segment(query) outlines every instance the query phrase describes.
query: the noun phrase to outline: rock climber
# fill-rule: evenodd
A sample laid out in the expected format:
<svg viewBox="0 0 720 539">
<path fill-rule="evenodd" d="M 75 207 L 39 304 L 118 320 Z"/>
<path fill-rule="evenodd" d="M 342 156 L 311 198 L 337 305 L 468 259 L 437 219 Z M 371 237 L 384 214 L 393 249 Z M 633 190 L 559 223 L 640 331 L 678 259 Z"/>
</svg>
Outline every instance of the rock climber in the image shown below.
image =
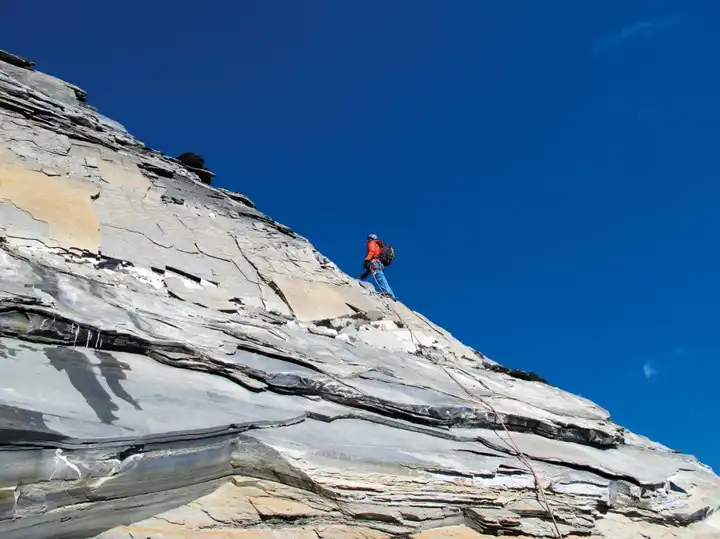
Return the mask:
<svg viewBox="0 0 720 539">
<path fill-rule="evenodd" d="M 386 279 L 384 272 L 385 267 L 390 264 L 394 256 L 394 249 L 380 240 L 376 234 L 369 234 L 367 237 L 367 253 L 363 265 L 365 271 L 360 277 L 361 281 L 365 279 L 373 273 L 374 279 L 380 290 L 381 295 L 386 296 L 392 299 L 396 298 Z"/>
</svg>

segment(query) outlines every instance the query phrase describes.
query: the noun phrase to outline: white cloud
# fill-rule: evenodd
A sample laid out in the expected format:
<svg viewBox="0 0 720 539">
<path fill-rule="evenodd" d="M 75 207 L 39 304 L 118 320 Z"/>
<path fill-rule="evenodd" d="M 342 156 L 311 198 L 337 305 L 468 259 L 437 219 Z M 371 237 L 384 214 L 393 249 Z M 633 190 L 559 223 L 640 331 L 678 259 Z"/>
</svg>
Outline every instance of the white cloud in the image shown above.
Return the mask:
<svg viewBox="0 0 720 539">
<path fill-rule="evenodd" d="M 669 28 L 679 23 L 677 18 L 672 17 L 670 18 L 659 18 L 625 26 L 620 32 L 598 39 L 594 42 L 593 51 L 597 54 L 609 48 L 618 48 L 630 39 L 643 36 L 649 39 L 653 35 Z"/>
<path fill-rule="evenodd" d="M 646 378 L 650 378 L 657 375 L 658 373 L 651 363 L 651 362 L 647 361 L 643 366 L 643 372 Z"/>
</svg>

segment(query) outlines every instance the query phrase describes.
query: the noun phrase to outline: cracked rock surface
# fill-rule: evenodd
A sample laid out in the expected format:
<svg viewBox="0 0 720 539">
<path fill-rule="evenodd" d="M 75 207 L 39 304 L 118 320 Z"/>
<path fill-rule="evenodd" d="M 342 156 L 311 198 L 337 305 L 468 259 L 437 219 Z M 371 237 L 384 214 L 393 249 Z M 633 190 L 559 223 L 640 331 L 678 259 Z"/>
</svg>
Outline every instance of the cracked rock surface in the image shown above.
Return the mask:
<svg viewBox="0 0 720 539">
<path fill-rule="evenodd" d="M 395 537 L 470 539 L 483 536 L 633 538 L 708 538 L 720 536 L 720 478 L 696 460 L 621 428 L 600 406 L 548 384 L 538 376 L 504 368 L 400 303 L 389 303 L 347 275 L 293 231 L 264 214 L 244 195 L 209 186 L 188 166 L 147 147 L 118 124 L 86 105 L 83 90 L 35 70 L 32 61 L 0 52 L 0 535 L 3 539 L 144 538 L 373 539 Z"/>
</svg>

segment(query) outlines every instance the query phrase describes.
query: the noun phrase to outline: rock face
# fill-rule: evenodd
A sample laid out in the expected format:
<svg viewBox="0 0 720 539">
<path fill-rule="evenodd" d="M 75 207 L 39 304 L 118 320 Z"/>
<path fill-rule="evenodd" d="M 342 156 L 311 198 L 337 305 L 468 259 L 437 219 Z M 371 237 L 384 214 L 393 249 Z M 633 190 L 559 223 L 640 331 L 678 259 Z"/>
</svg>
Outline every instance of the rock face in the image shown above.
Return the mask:
<svg viewBox="0 0 720 539">
<path fill-rule="evenodd" d="M 719 537 L 716 509 L 720 503 L 720 479 L 705 465 L 615 425 L 603 408 L 527 374 L 501 367 L 400 303 L 390 303 L 345 274 L 296 233 L 261 213 L 245 196 L 206 185 L 183 164 L 146 147 L 120 125 L 87 107 L 83 90 L 33 70 L 33 63 L 8 53 L 0 56 L 0 538 L 12 539 L 101 537 L 105 539 L 236 537 L 258 538 L 363 539 L 397 536 L 470 538 L 479 536 L 649 538 Z"/>
</svg>

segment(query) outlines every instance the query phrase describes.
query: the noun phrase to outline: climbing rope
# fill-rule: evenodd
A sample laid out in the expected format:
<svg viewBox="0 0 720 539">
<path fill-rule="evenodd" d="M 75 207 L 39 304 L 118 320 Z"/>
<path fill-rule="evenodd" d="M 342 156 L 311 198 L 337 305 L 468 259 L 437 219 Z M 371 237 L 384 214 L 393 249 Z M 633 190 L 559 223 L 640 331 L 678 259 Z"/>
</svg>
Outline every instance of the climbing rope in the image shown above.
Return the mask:
<svg viewBox="0 0 720 539">
<path fill-rule="evenodd" d="M 381 295 L 381 298 L 383 298 L 383 303 L 390 307 L 395 313 L 398 319 L 409 331 L 411 337 L 411 341 L 417 348 L 418 352 L 422 354 L 423 349 L 420 343 L 419 339 L 416 338 L 412 329 L 411 325 L 406 322 L 402 317 L 398 311 L 393 304 L 393 300 L 384 300 L 385 296 Z M 373 278 L 377 284 L 379 289 L 382 290 L 382 288 L 375 274 L 375 270 L 371 271 Z"/>
<path fill-rule="evenodd" d="M 482 397 L 471 392 L 453 376 L 445 366 L 441 367 L 451 379 L 465 392 L 472 398 L 476 399 L 488 408 L 494 415 L 507 435 L 507 439 L 504 438 L 495 431 L 493 431 L 500 440 L 504 442 L 507 447 L 514 452 L 519 461 L 526 466 L 533 476 L 536 490 L 538 494 L 539 502 L 551 518 L 555 533 L 558 539 L 562 539 L 563 536 L 557 523 L 554 513 L 546 495 L 545 490 L 536 472 L 529 459 L 519 447 L 513 438 L 511 433 L 502 417 L 493 406 Z"/>
<path fill-rule="evenodd" d="M 482 397 L 473 393 L 455 378 L 445 366 L 441 366 L 447 375 L 466 393 L 472 398 L 477 400 L 489 409 L 494 415 L 497 421 L 502 427 L 507 436 L 507 440 L 493 430 L 496 435 L 515 455 L 522 464 L 526 466 L 533 476 L 535 487 L 538 494 L 538 501 L 550 517 L 553 525 L 555 535 L 559 539 L 563 537 L 556 520 L 554 513 L 546 495 L 545 490 L 536 471 L 532 465 L 529 459 L 519 447 L 502 417 L 493 406 Z M 418 350 L 422 355 L 422 349 L 419 341 L 415 336 L 410 325 L 405 321 L 389 299 L 386 303 L 395 313 L 398 318 L 409 330 L 414 345 L 416 341 Z M 372 275 L 380 290 L 382 289 L 374 271 L 371 271 Z"/>
</svg>

